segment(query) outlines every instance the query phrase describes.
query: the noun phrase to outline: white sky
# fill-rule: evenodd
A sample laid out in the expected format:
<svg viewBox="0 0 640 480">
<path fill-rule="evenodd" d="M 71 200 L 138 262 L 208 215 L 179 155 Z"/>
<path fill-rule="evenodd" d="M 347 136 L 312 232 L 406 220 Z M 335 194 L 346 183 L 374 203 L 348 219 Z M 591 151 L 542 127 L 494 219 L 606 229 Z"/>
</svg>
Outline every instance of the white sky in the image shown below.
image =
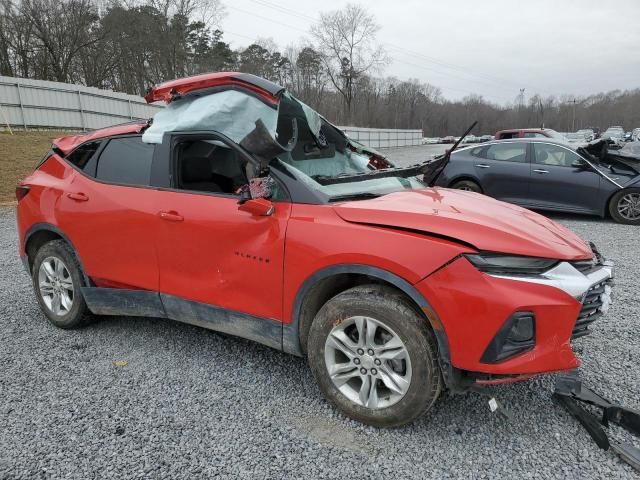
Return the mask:
<svg viewBox="0 0 640 480">
<path fill-rule="evenodd" d="M 382 73 L 403 79 L 416 78 L 440 87 L 447 98 L 458 99 L 470 93 L 477 93 L 496 103 L 513 102 L 521 88 L 525 88 L 527 98 L 537 92 L 543 95 L 584 95 L 617 89 L 640 88 L 640 0 L 368 0 L 359 3 L 367 5 L 381 27 L 377 38 L 387 49 L 392 62 Z M 288 45 L 300 43 L 302 38 L 310 38 L 309 27 L 320 11 L 340 9 L 346 5 L 347 1 L 327 0 L 224 0 L 228 13 L 222 22 L 224 37 L 235 48 L 248 45 L 257 38 L 272 38 L 281 49 Z"/>
</svg>

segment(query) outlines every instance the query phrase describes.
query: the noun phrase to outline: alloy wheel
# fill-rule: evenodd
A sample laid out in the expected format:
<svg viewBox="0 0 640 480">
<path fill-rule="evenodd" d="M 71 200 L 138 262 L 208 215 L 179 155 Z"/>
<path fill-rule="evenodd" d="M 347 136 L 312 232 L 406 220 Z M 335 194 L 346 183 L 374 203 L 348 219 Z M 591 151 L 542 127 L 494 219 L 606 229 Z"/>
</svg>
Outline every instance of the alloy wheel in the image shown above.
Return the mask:
<svg viewBox="0 0 640 480">
<path fill-rule="evenodd" d="M 74 286 L 69 270 L 63 261 L 57 257 L 51 256 L 44 259 L 39 267 L 38 278 L 38 283 L 40 294 L 45 305 L 55 316 L 64 316 L 70 311 L 73 305 L 74 295 Z"/>
<path fill-rule="evenodd" d="M 410 357 L 405 344 L 393 330 L 378 320 L 363 316 L 355 316 L 346 319 L 332 329 L 325 343 L 325 364 L 330 377 L 335 387 L 344 395 L 356 404 L 372 409 L 386 408 L 400 401 L 409 389 L 412 373 Z"/>
<path fill-rule="evenodd" d="M 617 207 L 618 213 L 624 218 L 628 220 L 640 220 L 640 193 L 628 193 L 621 198 L 618 202 Z"/>
</svg>

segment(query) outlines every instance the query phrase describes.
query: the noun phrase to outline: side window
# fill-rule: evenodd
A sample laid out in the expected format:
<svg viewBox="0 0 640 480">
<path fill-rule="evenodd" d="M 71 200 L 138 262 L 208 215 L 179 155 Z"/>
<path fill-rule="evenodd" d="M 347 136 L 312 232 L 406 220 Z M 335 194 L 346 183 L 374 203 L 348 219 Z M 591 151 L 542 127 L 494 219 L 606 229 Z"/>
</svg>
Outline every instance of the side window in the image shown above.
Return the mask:
<svg viewBox="0 0 640 480">
<path fill-rule="evenodd" d="M 490 145 L 487 150 L 486 154 L 486 158 L 490 160 L 507 161 L 511 162 L 526 163 L 526 144 L 520 143 L 510 143 L 502 143 Z"/>
<path fill-rule="evenodd" d="M 101 144 L 100 140 L 83 144 L 78 147 L 71 153 L 65 159 L 83 171 L 87 165 L 94 155 L 95 155 Z"/>
<path fill-rule="evenodd" d="M 500 135 L 500 139 L 507 139 L 518 138 L 519 132 L 515 131 L 516 132 L 511 131 L 513 132 L 505 132 Z"/>
<path fill-rule="evenodd" d="M 536 143 L 534 146 L 534 160 L 536 164 L 539 164 L 551 166 L 556 166 L 571 167 L 573 163 L 580 160 L 580 157 L 574 152 L 560 146 L 542 143 Z"/>
<path fill-rule="evenodd" d="M 247 170 L 246 160 L 235 150 L 218 140 L 195 140 L 181 142 L 176 148 L 176 170 L 177 188 L 192 191 L 238 195 L 238 189 L 248 184 L 247 175 Z"/>
<path fill-rule="evenodd" d="M 524 135 L 525 138 L 549 138 L 544 135 L 538 132 L 525 132 Z"/>
<path fill-rule="evenodd" d="M 151 144 L 143 143 L 140 136 L 131 137 L 115 138 L 110 140 L 103 150 L 98 160 L 96 178 L 103 181 L 122 184 L 146 186 L 150 184 L 151 167 L 155 145 Z"/>
<path fill-rule="evenodd" d="M 470 154 L 475 157 L 482 158 L 487 158 L 486 156 L 488 148 L 487 146 L 480 146 L 482 147 L 477 147 L 470 150 Z"/>
</svg>

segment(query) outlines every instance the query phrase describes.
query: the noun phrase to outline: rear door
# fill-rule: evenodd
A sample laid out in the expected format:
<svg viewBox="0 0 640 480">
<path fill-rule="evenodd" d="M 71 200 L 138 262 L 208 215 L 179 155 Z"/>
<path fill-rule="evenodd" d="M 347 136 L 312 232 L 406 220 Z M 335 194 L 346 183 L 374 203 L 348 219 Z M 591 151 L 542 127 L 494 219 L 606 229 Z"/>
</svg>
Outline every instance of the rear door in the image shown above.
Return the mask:
<svg viewBox="0 0 640 480">
<path fill-rule="evenodd" d="M 479 179 L 484 193 L 498 199 L 514 203 L 521 203 L 526 199 L 528 194 L 530 170 L 528 161 L 526 144 L 518 141 L 503 141 L 481 146 L 470 150 L 469 154 L 474 158 L 473 167 L 476 175 Z"/>
<path fill-rule="evenodd" d="M 154 151 L 153 145 L 143 143 L 138 135 L 111 138 L 79 147 L 68 156 L 67 160 L 75 165 L 76 169 L 65 194 L 60 197 L 57 208 L 60 227 L 70 238 L 79 253 L 87 274 L 97 286 L 138 289 L 156 291 L 158 287 L 158 269 L 154 231 L 156 224 L 156 204 L 158 192 L 150 187 L 151 168 Z"/>
<path fill-rule="evenodd" d="M 595 172 L 582 166 L 581 157 L 574 151 L 561 145 L 539 142 L 530 144 L 531 153 L 533 160 L 531 164 L 530 205 L 543 208 L 590 213 L 599 213 L 601 209 L 601 200 L 599 196 L 601 177 Z"/>
</svg>

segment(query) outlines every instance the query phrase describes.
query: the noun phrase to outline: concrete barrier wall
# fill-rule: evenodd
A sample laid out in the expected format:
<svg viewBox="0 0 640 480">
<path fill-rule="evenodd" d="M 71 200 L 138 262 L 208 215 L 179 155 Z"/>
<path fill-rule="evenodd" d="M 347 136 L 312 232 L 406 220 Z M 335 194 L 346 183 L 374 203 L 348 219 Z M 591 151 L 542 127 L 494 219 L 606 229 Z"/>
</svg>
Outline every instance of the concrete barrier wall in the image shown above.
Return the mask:
<svg viewBox="0 0 640 480">
<path fill-rule="evenodd" d="M 420 145 L 423 137 L 421 130 L 381 129 L 354 127 L 339 127 L 351 138 L 359 142 L 374 148 L 383 148 L 409 146 L 416 145 Z"/>
<path fill-rule="evenodd" d="M 161 107 L 147 104 L 142 97 L 84 86 L 47 81 L 0 76 L 0 126 L 9 123 L 12 127 L 25 128 L 52 128 L 78 130 L 89 130 L 113 125 L 136 119 L 152 117 Z"/>
</svg>

